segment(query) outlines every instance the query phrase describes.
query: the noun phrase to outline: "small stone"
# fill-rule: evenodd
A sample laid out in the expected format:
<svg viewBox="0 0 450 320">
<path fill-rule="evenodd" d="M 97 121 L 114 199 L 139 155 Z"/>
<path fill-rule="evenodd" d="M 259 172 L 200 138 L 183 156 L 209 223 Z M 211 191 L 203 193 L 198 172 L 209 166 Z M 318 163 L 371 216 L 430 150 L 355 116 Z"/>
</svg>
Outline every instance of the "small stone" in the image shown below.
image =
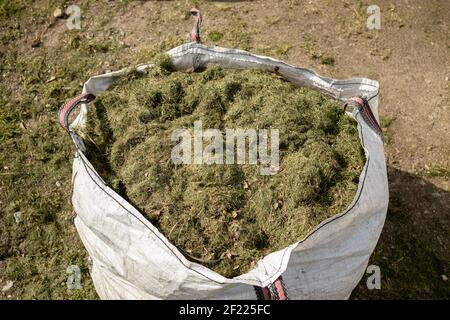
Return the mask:
<svg viewBox="0 0 450 320">
<path fill-rule="evenodd" d="M 283 201 L 280 199 L 277 200 L 277 201 L 273 206 L 274 209 L 281 209 L 283 206 Z"/>
<path fill-rule="evenodd" d="M 63 17 L 64 15 L 63 11 L 59 8 L 56 8 L 53 13 L 54 18 L 55 18 L 59 19 Z"/>
<path fill-rule="evenodd" d="M 442 280 L 444 281 L 448 281 L 448 277 L 445 275 L 441 275 Z"/>
<path fill-rule="evenodd" d="M 22 220 L 22 212 L 20 211 L 18 211 L 13 214 L 14 215 L 15 221 L 16 223 L 20 223 Z"/>
<path fill-rule="evenodd" d="M 438 198 L 442 196 L 441 193 L 437 192 L 433 192 L 432 195 L 432 196 Z"/>
<path fill-rule="evenodd" d="M 56 76 L 52 76 L 45 82 L 48 83 L 49 83 L 55 80 L 56 80 Z"/>
<path fill-rule="evenodd" d="M 41 39 L 39 38 L 35 38 L 37 39 L 34 39 L 31 45 L 32 48 L 35 48 L 40 46 L 41 44 Z"/>
<path fill-rule="evenodd" d="M 28 242 L 26 241 L 21 242 L 19 245 L 19 249 L 22 251 L 20 252 L 25 252 L 27 248 L 28 244 Z"/>
<path fill-rule="evenodd" d="M 225 255 L 228 259 L 232 259 L 233 256 L 235 256 L 234 252 L 233 252 L 229 250 L 228 249 L 225 253 Z"/>
<path fill-rule="evenodd" d="M 152 215 L 156 217 L 159 217 L 161 214 L 161 210 L 155 210 L 151 212 Z"/>
<path fill-rule="evenodd" d="M 10 290 L 13 286 L 14 282 L 10 280 L 8 280 L 4 286 L 3 286 L 1 291 L 4 293 Z"/>
</svg>

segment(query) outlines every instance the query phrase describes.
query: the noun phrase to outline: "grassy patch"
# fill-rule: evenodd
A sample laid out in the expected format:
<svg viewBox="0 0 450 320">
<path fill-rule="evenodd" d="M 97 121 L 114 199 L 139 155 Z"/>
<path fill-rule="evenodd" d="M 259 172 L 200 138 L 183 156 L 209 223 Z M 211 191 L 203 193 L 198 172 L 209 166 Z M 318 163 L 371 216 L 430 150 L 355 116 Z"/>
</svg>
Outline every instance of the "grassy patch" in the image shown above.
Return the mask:
<svg viewBox="0 0 450 320">
<path fill-rule="evenodd" d="M 223 37 L 223 33 L 222 33 L 218 31 L 212 31 L 208 33 L 208 40 L 213 41 L 211 42 L 216 42 L 220 41 Z"/>
<path fill-rule="evenodd" d="M 438 164 L 434 164 L 430 166 L 429 166 L 422 171 L 422 175 L 428 176 L 431 177 L 437 177 L 450 178 L 450 168 L 447 166 L 442 165 Z"/>
<path fill-rule="evenodd" d="M 327 56 L 322 56 L 320 59 L 320 63 L 324 65 L 328 65 L 333 66 L 335 65 L 335 59 L 333 57 Z"/>
<path fill-rule="evenodd" d="M 316 40 L 310 35 L 307 34 L 303 35 L 303 44 L 302 49 L 305 55 L 306 55 L 310 58 L 319 62 L 324 65 L 327 65 L 334 66 L 336 61 L 334 57 L 327 55 L 318 48 L 319 46 Z"/>
<path fill-rule="evenodd" d="M 2 19 L 6 19 L 20 16 L 27 4 L 25 1 L 16 1 L 4 0 L 0 0 L 0 16 Z"/>
<path fill-rule="evenodd" d="M 283 43 L 275 46 L 275 51 L 278 56 L 283 56 L 287 55 L 288 51 L 293 47 L 291 45 L 284 43 Z"/>
<path fill-rule="evenodd" d="M 395 122 L 396 118 L 397 117 L 393 117 L 384 116 L 380 117 L 380 124 L 382 129 L 383 135 L 383 139 L 385 144 L 388 145 L 392 144 L 393 140 L 393 133 L 391 129 L 390 130 L 391 125 Z"/>
</svg>

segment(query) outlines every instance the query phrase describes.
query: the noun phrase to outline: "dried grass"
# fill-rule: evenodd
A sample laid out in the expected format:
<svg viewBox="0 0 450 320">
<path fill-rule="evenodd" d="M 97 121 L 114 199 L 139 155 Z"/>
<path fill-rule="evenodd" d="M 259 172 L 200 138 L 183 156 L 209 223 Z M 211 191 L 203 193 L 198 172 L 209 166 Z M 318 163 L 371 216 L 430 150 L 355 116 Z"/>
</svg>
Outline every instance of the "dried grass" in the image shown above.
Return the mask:
<svg viewBox="0 0 450 320">
<path fill-rule="evenodd" d="M 247 271 L 263 256 L 300 240 L 323 220 L 345 210 L 355 195 L 360 175 L 365 159 L 359 140 L 355 122 L 342 111 L 336 102 L 310 89 L 298 88 L 274 75 L 255 70 L 237 71 L 226 71 L 214 66 L 202 72 L 191 73 L 171 72 L 168 57 L 160 56 L 155 66 L 144 77 L 134 73 L 97 98 L 91 111 L 87 129 L 88 155 L 106 181 L 147 216 L 171 242 L 179 248 L 188 259 L 199 262 L 228 277 L 236 276 Z M 174 165 L 170 157 L 174 143 L 169 139 L 173 130 L 181 127 L 192 128 L 194 120 L 202 120 L 204 128 L 276 128 L 280 130 L 280 170 L 275 176 L 261 176 L 256 165 Z"/>
</svg>

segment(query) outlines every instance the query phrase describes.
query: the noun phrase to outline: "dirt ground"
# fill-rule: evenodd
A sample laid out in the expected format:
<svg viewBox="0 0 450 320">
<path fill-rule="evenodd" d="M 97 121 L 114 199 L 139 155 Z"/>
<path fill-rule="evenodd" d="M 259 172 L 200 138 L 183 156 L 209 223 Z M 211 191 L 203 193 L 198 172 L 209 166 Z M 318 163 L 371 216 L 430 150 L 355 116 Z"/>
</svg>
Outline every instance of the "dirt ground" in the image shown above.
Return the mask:
<svg viewBox="0 0 450 320">
<path fill-rule="evenodd" d="M 195 4 L 204 15 L 202 31 L 205 44 L 239 48 L 281 59 L 294 65 L 313 69 L 320 74 L 335 78 L 366 77 L 380 81 L 379 113 L 385 137 L 385 148 L 389 176 L 390 204 L 385 227 L 370 263 L 381 267 L 381 290 L 367 290 L 365 276 L 352 295 L 352 299 L 448 299 L 450 295 L 449 275 L 450 157 L 449 47 L 450 2 L 445 0 L 354 1 L 350 0 L 270 1 L 73 1 L 81 10 L 81 30 L 67 30 L 67 17 L 53 18 L 55 8 L 63 9 L 73 3 L 65 1 L 0 1 L 0 281 L 0 299 L 84 299 L 97 297 L 89 277 L 86 254 L 71 223 L 70 187 L 72 147 L 57 123 L 57 110 L 63 102 L 81 91 L 81 84 L 90 76 L 140 62 L 147 52 L 163 50 L 188 41 L 188 35 L 193 23 L 187 11 Z M 69 290 L 66 285 L 67 269 L 71 265 L 80 266 L 83 289 Z M 366 27 L 367 7 L 374 4 L 381 8 L 381 30 L 370 30 Z"/>
</svg>

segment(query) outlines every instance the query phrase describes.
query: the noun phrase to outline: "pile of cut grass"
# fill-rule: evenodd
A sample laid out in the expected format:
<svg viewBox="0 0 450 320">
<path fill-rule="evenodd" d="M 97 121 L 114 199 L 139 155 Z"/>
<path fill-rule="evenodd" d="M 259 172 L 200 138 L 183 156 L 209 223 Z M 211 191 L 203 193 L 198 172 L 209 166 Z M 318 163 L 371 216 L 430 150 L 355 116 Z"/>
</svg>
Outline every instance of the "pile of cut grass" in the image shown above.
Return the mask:
<svg viewBox="0 0 450 320">
<path fill-rule="evenodd" d="M 322 221 L 344 210 L 354 198 L 365 157 L 359 139 L 355 121 L 345 114 L 336 102 L 313 90 L 297 87 L 271 74 L 256 70 L 226 71 L 216 67 L 193 73 L 171 72 L 169 58 L 161 55 L 153 67 L 144 75 L 133 74 L 119 82 L 110 90 L 99 95 L 91 108 L 85 135 L 88 149 L 87 154 L 103 178 L 125 198 L 138 208 L 189 259 L 200 263 L 227 277 L 233 277 L 248 271 L 263 256 L 300 240 Z M 225 128 L 274 128 L 279 130 L 280 144 L 280 168 L 276 175 L 266 176 L 260 174 L 260 166 L 248 164 L 218 165 L 174 164 L 170 156 L 175 143 L 170 138 L 173 131 L 180 128 L 192 129 L 196 120 L 201 120 L 204 128 L 217 128 L 224 132 Z"/>
</svg>

